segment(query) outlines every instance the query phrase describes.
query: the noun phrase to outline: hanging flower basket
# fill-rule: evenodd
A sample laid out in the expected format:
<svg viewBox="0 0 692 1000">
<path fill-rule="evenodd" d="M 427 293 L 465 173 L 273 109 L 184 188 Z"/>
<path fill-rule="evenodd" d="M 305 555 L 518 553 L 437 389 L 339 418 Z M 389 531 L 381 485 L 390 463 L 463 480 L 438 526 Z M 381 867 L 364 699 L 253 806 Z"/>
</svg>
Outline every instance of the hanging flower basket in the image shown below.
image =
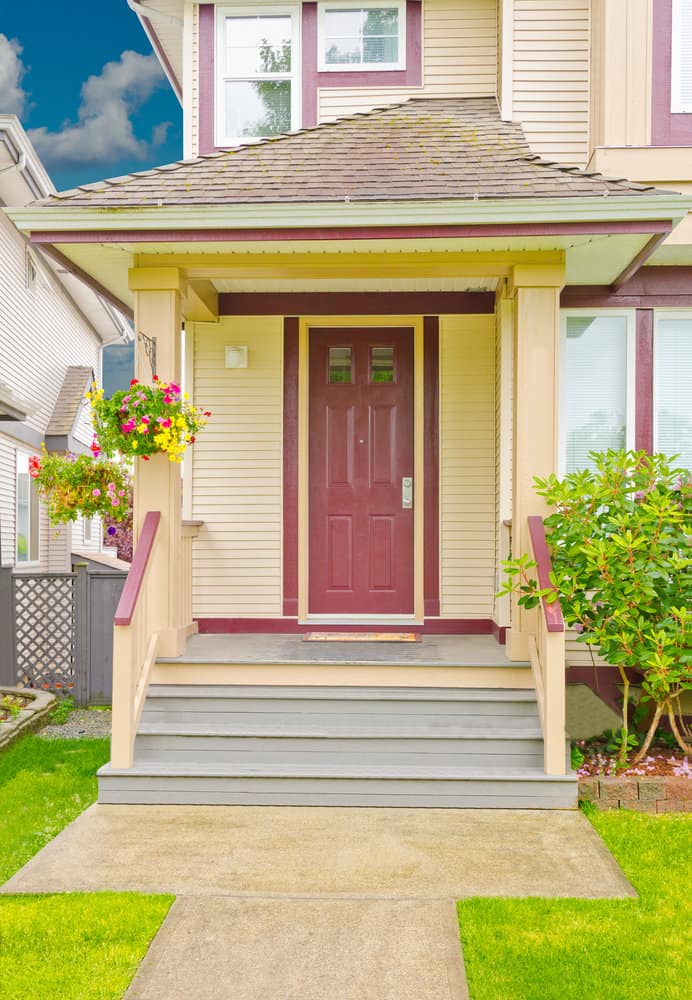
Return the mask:
<svg viewBox="0 0 692 1000">
<path fill-rule="evenodd" d="M 44 449 L 40 458 L 36 456 L 29 458 L 29 473 L 36 483 L 40 498 L 46 505 L 50 523 L 55 526 L 77 520 L 78 515 L 88 518 L 100 516 L 119 521 L 128 515 L 130 483 L 126 468 L 106 458 L 94 459 L 91 455 L 49 454 Z"/>
<path fill-rule="evenodd" d="M 177 384 L 160 382 L 155 375 L 153 385 L 140 384 L 137 379 L 132 380 L 129 390 L 116 392 L 110 399 L 103 399 L 103 390 L 95 387 L 86 395 L 91 402 L 95 435 L 91 450 L 96 458 L 102 453 L 109 456 L 120 455 L 148 459 L 152 454 L 165 453 L 171 462 L 180 462 L 187 446 L 194 443 L 197 432 L 206 424 L 211 412 L 192 406 Z"/>
</svg>

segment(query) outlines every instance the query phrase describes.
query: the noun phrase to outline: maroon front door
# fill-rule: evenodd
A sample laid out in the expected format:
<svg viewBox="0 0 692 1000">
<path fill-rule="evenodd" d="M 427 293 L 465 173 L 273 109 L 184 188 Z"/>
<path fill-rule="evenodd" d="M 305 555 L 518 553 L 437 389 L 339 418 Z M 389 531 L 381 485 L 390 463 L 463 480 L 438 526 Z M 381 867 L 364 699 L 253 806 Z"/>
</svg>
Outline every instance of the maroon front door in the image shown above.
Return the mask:
<svg viewBox="0 0 692 1000">
<path fill-rule="evenodd" d="M 413 476 L 413 329 L 404 328 L 332 328 L 310 330 L 309 373 L 309 612 L 315 614 L 412 614 L 414 610 L 414 523 L 412 505 L 407 499 Z"/>
</svg>

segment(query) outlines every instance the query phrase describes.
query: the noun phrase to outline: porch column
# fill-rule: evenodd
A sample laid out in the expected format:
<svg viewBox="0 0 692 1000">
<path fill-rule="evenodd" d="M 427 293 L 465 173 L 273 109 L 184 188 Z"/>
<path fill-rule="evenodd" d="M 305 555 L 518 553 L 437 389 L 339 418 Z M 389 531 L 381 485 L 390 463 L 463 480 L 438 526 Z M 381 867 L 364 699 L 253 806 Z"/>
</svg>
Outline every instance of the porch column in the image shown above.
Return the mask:
<svg viewBox="0 0 692 1000">
<path fill-rule="evenodd" d="M 508 294 L 514 298 L 514 378 L 513 423 L 512 514 L 512 550 L 515 555 L 531 552 L 527 519 L 531 515 L 544 515 L 547 511 L 545 502 L 534 493 L 533 481 L 535 476 L 545 477 L 557 470 L 558 432 L 559 318 L 559 296 L 564 283 L 564 264 L 544 265 L 514 265 L 508 287 Z M 529 658 L 528 637 L 534 612 L 518 607 L 517 598 L 512 597 L 512 626 L 506 642 L 510 659 L 525 660 Z"/>
<path fill-rule="evenodd" d="M 189 622 L 183 622 L 178 577 L 180 573 L 182 514 L 181 467 L 163 455 L 152 455 L 150 461 L 135 459 L 134 482 L 134 537 L 138 540 L 146 512 L 159 509 L 161 518 L 149 568 L 152 581 L 159 581 L 148 592 L 147 618 L 149 631 L 160 631 L 158 655 L 177 656 L 183 651 Z M 147 342 L 139 339 L 139 333 L 156 341 L 156 373 L 162 381 L 181 382 L 181 343 L 182 299 L 186 287 L 184 277 L 178 268 L 132 268 L 129 273 L 129 286 L 134 291 L 136 340 L 135 351 L 135 377 L 144 383 L 151 383 L 153 372 L 146 348 Z"/>
</svg>

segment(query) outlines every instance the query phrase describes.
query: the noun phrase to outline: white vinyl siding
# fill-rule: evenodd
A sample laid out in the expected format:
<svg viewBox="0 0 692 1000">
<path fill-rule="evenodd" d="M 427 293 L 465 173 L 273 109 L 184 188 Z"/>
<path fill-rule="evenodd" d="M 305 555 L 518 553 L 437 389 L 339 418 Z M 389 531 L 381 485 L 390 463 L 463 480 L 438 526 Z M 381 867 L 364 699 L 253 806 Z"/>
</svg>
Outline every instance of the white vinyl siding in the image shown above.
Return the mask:
<svg viewBox="0 0 692 1000">
<path fill-rule="evenodd" d="M 657 315 L 654 340 L 654 449 L 670 456 L 679 455 L 676 463 L 692 471 L 692 315 L 683 316 Z"/>
<path fill-rule="evenodd" d="M 423 47 L 423 84 L 415 87 L 320 88 L 318 100 L 320 121 L 329 121 L 342 116 L 404 101 L 413 96 L 439 97 L 467 97 L 494 96 L 496 92 L 497 60 L 497 13 L 495 0 L 465 0 L 464 4 L 455 0 L 425 0 L 422 15 Z"/>
<path fill-rule="evenodd" d="M 513 63 L 513 119 L 521 123 L 532 149 L 542 156 L 564 163 L 584 165 L 588 160 L 590 27 L 590 0 L 514 0 Z"/>
<path fill-rule="evenodd" d="M 672 40 L 671 63 L 671 113 L 692 113 L 692 2 L 688 0 L 672 0 Z"/>
<path fill-rule="evenodd" d="M 495 321 L 493 316 L 442 316 L 440 320 L 440 602 L 442 617 L 491 618 L 494 609 L 496 532 L 496 504 Z"/>
<path fill-rule="evenodd" d="M 282 615 L 282 573 L 283 321 L 281 317 L 226 318 L 218 324 L 194 324 L 194 401 L 212 411 L 213 416 L 192 450 L 193 501 L 192 517 L 205 522 L 193 544 L 193 615 L 201 617 L 273 617 Z M 248 346 L 248 368 L 225 369 L 225 346 Z"/>
<path fill-rule="evenodd" d="M 588 453 L 631 447 L 633 430 L 632 370 L 633 354 L 630 317 L 623 313 L 601 315 L 571 314 L 563 316 L 561 347 L 561 375 L 560 380 L 561 420 L 560 435 L 561 441 L 560 468 L 564 473 L 594 467 Z"/>
</svg>

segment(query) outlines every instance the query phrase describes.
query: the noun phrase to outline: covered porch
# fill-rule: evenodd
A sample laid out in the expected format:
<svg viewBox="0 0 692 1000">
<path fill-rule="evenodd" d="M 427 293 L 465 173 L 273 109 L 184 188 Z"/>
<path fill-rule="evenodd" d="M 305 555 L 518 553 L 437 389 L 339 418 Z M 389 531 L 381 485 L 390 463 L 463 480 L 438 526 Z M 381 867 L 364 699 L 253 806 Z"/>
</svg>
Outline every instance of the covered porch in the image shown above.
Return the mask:
<svg viewBox="0 0 692 1000">
<path fill-rule="evenodd" d="M 527 612 L 497 597 L 501 562 L 511 552 L 533 552 L 543 581 L 550 567 L 533 479 L 557 471 L 559 442 L 560 294 L 564 286 L 617 286 L 639 268 L 686 210 L 685 199 L 536 161 L 520 133 L 481 102 L 432 101 L 331 126 L 145 175 L 101 190 L 81 189 L 27 212 L 22 224 L 37 242 L 83 271 L 104 294 L 133 309 L 138 336 L 137 378 L 179 381 L 213 416 L 180 467 L 159 455 L 135 468 L 136 555 L 115 627 L 113 757 L 102 784 L 161 801 L 271 801 L 290 785 L 287 801 L 395 800 L 400 793 L 411 803 L 573 805 L 576 787 L 565 760 L 564 625 L 554 606 Z M 417 632 L 420 644 L 312 647 L 299 636 L 314 629 Z M 323 723 L 349 717 L 354 736 L 368 745 L 344 750 L 353 773 L 331 772 L 318 742 L 346 738 Z M 173 712 L 173 733 L 142 731 L 169 701 L 199 696 L 197 726 Z M 287 774 L 283 761 L 296 739 L 317 740 L 309 773 Z M 412 704 L 389 752 L 403 761 L 377 756 L 393 703 Z M 445 767 L 434 737 L 451 704 L 456 748 Z M 309 190 L 296 182 L 332 160 L 343 146 L 343 164 Z M 277 739 L 268 758 L 245 758 L 236 740 Z M 294 707 L 320 702 L 319 724 L 296 728 Z M 145 736 L 162 736 L 164 757 L 137 758 Z M 142 759 L 160 764 L 155 781 L 140 783 Z M 345 151 L 363 140 L 372 155 L 349 162 Z M 271 731 L 255 727 L 270 700 Z M 194 751 L 184 764 L 169 735 Z M 362 730 L 362 701 L 378 724 Z M 208 709 L 227 715 L 216 733 Z M 539 789 L 551 775 L 557 783 L 544 797 Z"/>
</svg>

